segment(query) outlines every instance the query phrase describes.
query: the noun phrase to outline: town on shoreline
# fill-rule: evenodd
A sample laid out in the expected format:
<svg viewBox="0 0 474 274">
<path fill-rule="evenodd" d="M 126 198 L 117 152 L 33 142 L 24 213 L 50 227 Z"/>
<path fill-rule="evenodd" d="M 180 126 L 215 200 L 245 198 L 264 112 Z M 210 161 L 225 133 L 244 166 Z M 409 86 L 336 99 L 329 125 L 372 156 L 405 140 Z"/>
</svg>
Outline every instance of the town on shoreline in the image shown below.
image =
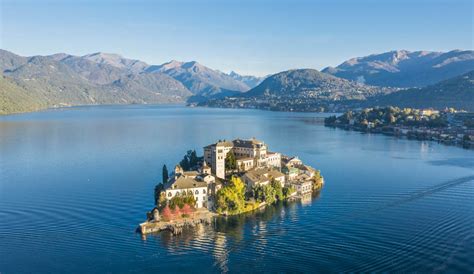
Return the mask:
<svg viewBox="0 0 474 274">
<path fill-rule="evenodd" d="M 446 109 L 441 111 L 432 109 L 420 109 L 389 107 L 381 108 L 370 108 L 348 111 L 339 116 L 332 116 L 325 118 L 324 122 L 325 126 L 341 128 L 347 130 L 353 130 L 362 132 L 377 133 L 400 137 L 406 137 L 410 139 L 434 141 L 448 145 L 457 145 L 467 149 L 474 149 L 474 113 L 465 112 L 452 109 Z"/>
<path fill-rule="evenodd" d="M 196 151 L 189 151 L 170 174 L 166 166 L 163 166 L 163 180 L 155 188 L 155 206 L 147 215 L 147 220 L 139 226 L 138 231 L 143 234 L 167 230 L 177 234 L 186 226 L 193 226 L 200 223 L 210 223 L 215 215 L 229 216 L 251 211 L 279 201 L 301 198 L 322 188 L 324 180 L 319 171 L 310 166 L 305 164 L 297 157 L 290 157 L 277 152 L 268 151 L 268 145 L 261 141 L 253 138 L 251 139 L 220 140 L 203 148 L 203 156 L 198 157 Z"/>
</svg>

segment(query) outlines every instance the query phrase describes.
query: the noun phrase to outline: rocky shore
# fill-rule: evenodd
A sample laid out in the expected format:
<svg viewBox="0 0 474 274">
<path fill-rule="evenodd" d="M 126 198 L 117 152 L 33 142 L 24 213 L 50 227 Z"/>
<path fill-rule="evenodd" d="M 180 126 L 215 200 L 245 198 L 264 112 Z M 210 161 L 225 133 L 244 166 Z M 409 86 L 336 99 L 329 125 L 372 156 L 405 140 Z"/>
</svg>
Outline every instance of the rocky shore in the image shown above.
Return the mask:
<svg viewBox="0 0 474 274">
<path fill-rule="evenodd" d="M 195 227 L 196 225 L 203 224 L 207 225 L 211 224 L 216 214 L 209 211 L 200 211 L 202 212 L 195 213 L 191 216 L 186 218 L 175 219 L 168 221 L 163 220 L 159 221 L 152 220 L 141 223 L 137 229 L 143 236 L 150 233 L 155 233 L 163 231 L 170 231 L 173 235 L 177 235 L 182 233 L 183 228 L 188 227 Z"/>
</svg>

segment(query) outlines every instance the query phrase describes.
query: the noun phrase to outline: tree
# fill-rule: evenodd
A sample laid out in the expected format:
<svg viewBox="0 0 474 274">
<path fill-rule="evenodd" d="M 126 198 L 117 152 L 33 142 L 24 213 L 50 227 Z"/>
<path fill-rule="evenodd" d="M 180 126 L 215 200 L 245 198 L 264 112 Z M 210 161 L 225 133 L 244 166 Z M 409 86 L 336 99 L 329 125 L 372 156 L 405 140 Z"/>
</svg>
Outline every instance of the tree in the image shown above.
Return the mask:
<svg viewBox="0 0 474 274">
<path fill-rule="evenodd" d="M 192 208 L 187 204 L 185 204 L 182 209 L 183 210 L 181 210 L 184 216 L 185 217 L 189 216 L 191 214 L 192 210 Z"/>
<path fill-rule="evenodd" d="M 180 166 L 186 171 L 189 170 L 197 165 L 199 160 L 199 157 L 197 157 L 197 154 L 195 150 L 188 150 L 186 154 L 180 162 Z"/>
<path fill-rule="evenodd" d="M 228 152 L 225 159 L 225 169 L 228 170 L 233 170 L 237 169 L 237 165 L 235 155 L 232 150 Z"/>
<path fill-rule="evenodd" d="M 291 196 L 291 194 L 292 194 L 296 191 L 294 187 L 292 186 L 288 187 L 283 187 L 282 192 L 285 199 Z"/>
<path fill-rule="evenodd" d="M 166 166 L 167 165 L 163 165 L 162 172 L 162 181 L 164 185 L 167 181 L 168 183 L 169 175 L 168 170 Z"/>
<path fill-rule="evenodd" d="M 168 202 L 166 198 L 166 194 L 165 192 L 161 192 L 158 200 L 157 204 L 156 204 L 158 209 L 163 209 L 168 203 Z"/>
<path fill-rule="evenodd" d="M 183 208 L 185 204 L 187 204 L 191 207 L 195 207 L 194 206 L 196 202 L 194 196 L 189 194 L 184 194 L 186 195 L 174 196 L 169 202 L 169 204 L 172 209 L 175 209 L 176 207 L 181 208 Z"/>
<path fill-rule="evenodd" d="M 164 189 L 164 187 L 163 183 L 160 183 L 155 186 L 154 193 L 155 205 L 158 205 L 160 196 Z"/>
<path fill-rule="evenodd" d="M 163 220 L 164 219 L 167 221 L 171 220 L 172 216 L 171 210 L 170 210 L 169 206 L 165 206 L 163 210 L 162 211 Z"/>
<path fill-rule="evenodd" d="M 265 201 L 267 204 L 271 204 L 275 202 L 276 200 L 275 195 L 276 197 L 276 192 L 274 188 L 273 188 L 271 184 L 269 184 L 264 186 L 264 195 Z"/>
<path fill-rule="evenodd" d="M 284 197 L 282 189 L 281 183 L 273 179 L 272 178 L 271 185 L 274 190 L 274 195 L 276 200 L 280 200 L 280 201 L 284 199 Z"/>
<path fill-rule="evenodd" d="M 173 211 L 173 216 L 174 214 L 175 218 L 177 218 L 181 217 L 181 212 L 179 207 L 175 207 Z"/>
<path fill-rule="evenodd" d="M 217 211 L 220 213 L 227 212 L 233 214 L 242 212 L 245 208 L 245 185 L 240 178 L 233 176 L 230 181 L 228 185 L 220 189 L 217 193 L 216 203 Z"/>
<path fill-rule="evenodd" d="M 185 155 L 182 160 L 181 160 L 179 164 L 183 169 L 185 171 L 190 169 L 190 164 L 188 155 Z"/>
<path fill-rule="evenodd" d="M 194 167 L 198 164 L 198 160 L 199 160 L 197 156 L 197 154 L 195 150 L 191 150 L 193 151 L 188 151 L 189 162 L 190 168 Z"/>
</svg>

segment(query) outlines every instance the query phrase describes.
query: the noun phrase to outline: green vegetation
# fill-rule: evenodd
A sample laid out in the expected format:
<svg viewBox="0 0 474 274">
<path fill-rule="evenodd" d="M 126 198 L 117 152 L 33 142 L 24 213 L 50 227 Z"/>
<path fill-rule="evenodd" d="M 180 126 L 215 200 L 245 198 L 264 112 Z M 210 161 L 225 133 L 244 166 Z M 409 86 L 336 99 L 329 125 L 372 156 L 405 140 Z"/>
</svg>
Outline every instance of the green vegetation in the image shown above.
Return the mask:
<svg viewBox="0 0 474 274">
<path fill-rule="evenodd" d="M 163 194 L 164 194 L 164 187 L 163 183 L 160 183 L 156 185 L 154 191 L 154 195 L 155 205 L 159 205 L 162 197 L 166 199 Z"/>
<path fill-rule="evenodd" d="M 253 188 L 250 195 L 258 202 L 265 202 L 269 204 L 275 203 L 277 201 L 281 201 L 291 196 L 296 190 L 292 187 L 282 187 L 279 181 L 272 180 L 270 184 L 263 186 L 257 186 Z"/>
<path fill-rule="evenodd" d="M 322 188 L 324 180 L 319 170 L 318 169 L 313 177 L 313 190 L 320 190 Z"/>
<path fill-rule="evenodd" d="M 188 171 L 192 169 L 194 167 L 196 167 L 200 159 L 197 156 L 196 151 L 194 150 L 188 150 L 187 153 L 180 162 L 179 164 L 183 169 L 184 171 Z"/>
<path fill-rule="evenodd" d="M 279 181 L 272 180 L 270 184 L 263 186 L 257 186 L 252 189 L 247 190 L 245 185 L 240 178 L 233 176 L 231 179 L 229 184 L 221 189 L 217 192 L 216 205 L 217 212 L 221 214 L 228 214 L 230 215 L 242 213 L 256 209 L 261 203 L 272 204 L 278 201 L 281 201 L 291 196 L 296 190 L 292 187 L 282 187 Z"/>
<path fill-rule="evenodd" d="M 237 169 L 236 157 L 235 156 L 233 152 L 234 151 L 229 151 L 226 156 L 225 161 L 225 169 L 228 170 L 233 170 Z"/>
<path fill-rule="evenodd" d="M 167 168 L 166 165 L 163 165 L 162 172 L 162 182 L 165 183 L 168 181 L 169 177 L 169 173 Z"/>
<path fill-rule="evenodd" d="M 182 208 L 186 205 L 188 205 L 193 208 L 194 208 L 196 202 L 194 196 L 191 194 L 189 195 L 175 196 L 169 201 L 169 205 L 171 209 Z"/>
<path fill-rule="evenodd" d="M 218 213 L 235 214 L 241 213 L 245 211 L 245 193 L 246 189 L 245 185 L 240 178 L 233 176 L 230 180 L 229 184 L 220 189 L 217 193 L 216 202 L 216 209 Z"/>
<path fill-rule="evenodd" d="M 24 88 L 8 77 L 0 76 L 0 115 L 7 114 L 25 112 L 34 111 L 42 109 L 47 108 L 48 104 L 47 100 L 43 100 L 33 94 L 29 92 Z"/>
</svg>

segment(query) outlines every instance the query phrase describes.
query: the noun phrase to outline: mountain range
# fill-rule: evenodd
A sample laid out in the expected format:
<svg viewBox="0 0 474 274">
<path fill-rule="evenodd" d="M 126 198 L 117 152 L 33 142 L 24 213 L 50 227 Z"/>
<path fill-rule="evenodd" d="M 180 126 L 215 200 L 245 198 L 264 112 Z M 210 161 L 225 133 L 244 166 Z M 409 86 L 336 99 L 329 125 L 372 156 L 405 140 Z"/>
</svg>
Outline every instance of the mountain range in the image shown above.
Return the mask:
<svg viewBox="0 0 474 274">
<path fill-rule="evenodd" d="M 5 50 L 0 50 L 0 113 L 9 113 L 29 111 L 50 107 L 96 104 L 133 104 L 203 102 L 228 98 L 259 98 L 264 100 L 269 98 L 281 105 L 285 104 L 284 98 L 291 98 L 293 103 L 297 104 L 302 102 L 311 110 L 310 104 L 329 104 L 346 101 L 363 101 L 381 104 L 403 102 L 407 97 L 408 102 L 429 102 L 434 106 L 442 106 L 448 104 L 453 107 L 466 105 L 458 103 L 461 97 L 455 87 L 459 81 L 459 88 L 467 90 L 465 102 L 470 102 L 472 85 L 471 74 L 466 74 L 474 69 L 474 51 L 455 50 L 448 52 L 404 51 L 394 51 L 350 59 L 336 67 L 329 67 L 321 71 L 310 69 L 301 69 L 286 71 L 265 77 L 245 76 L 232 72 L 228 74 L 212 69 L 194 61 L 188 62 L 172 61 L 159 65 L 150 65 L 140 60 L 128 59 L 116 54 L 104 53 L 96 53 L 80 56 L 61 53 L 45 56 L 24 57 Z M 451 91 L 453 95 L 451 101 L 447 101 Z M 443 99 L 444 103 L 434 103 Z"/>
<path fill-rule="evenodd" d="M 384 53 L 354 58 L 346 61 L 336 67 L 328 67 L 322 70 L 323 72 L 346 79 L 377 86 L 385 86 L 406 88 L 427 86 L 468 72 L 474 69 L 474 51 L 470 50 L 455 50 L 447 52 L 413 51 L 399 50 Z"/>
<path fill-rule="evenodd" d="M 95 104 L 134 104 L 157 103 L 183 103 L 194 98 L 204 99 L 208 97 L 216 98 L 221 95 L 228 95 L 243 92 L 253 87 L 252 82 L 234 72 L 230 75 L 204 66 L 196 62 L 183 62 L 173 61 L 160 65 L 149 65 L 142 61 L 124 58 L 117 54 L 101 53 L 95 53 L 82 56 L 76 56 L 62 53 L 46 56 L 23 57 L 5 50 L 0 50 L 0 72 L 4 77 L 0 87 L 6 103 L 6 90 L 16 89 L 16 94 L 23 94 L 27 97 L 34 98 L 38 104 L 32 104 L 27 100 L 9 104 L 3 103 L 0 107 L 0 113 L 22 112 L 47 107 Z"/>
</svg>

